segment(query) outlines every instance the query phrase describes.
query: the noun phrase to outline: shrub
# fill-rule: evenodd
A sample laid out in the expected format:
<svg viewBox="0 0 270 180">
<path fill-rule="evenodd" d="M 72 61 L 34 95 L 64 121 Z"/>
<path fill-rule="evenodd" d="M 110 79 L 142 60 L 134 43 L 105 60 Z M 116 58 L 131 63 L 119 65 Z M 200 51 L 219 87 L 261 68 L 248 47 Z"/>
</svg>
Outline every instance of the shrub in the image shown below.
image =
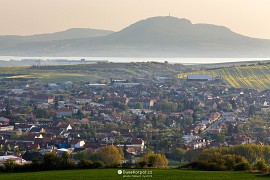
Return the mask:
<svg viewBox="0 0 270 180">
<path fill-rule="evenodd" d="M 104 168 L 105 166 L 105 164 L 101 161 L 95 161 L 94 163 L 93 161 L 92 168 Z"/>
<path fill-rule="evenodd" d="M 139 168 L 143 168 L 147 166 L 147 162 L 145 161 L 141 161 L 137 163 Z"/>
<path fill-rule="evenodd" d="M 168 161 L 166 157 L 164 156 L 166 155 L 158 154 L 147 154 L 143 155 L 144 156 L 138 158 L 137 160 L 138 166 L 140 162 L 146 162 L 148 167 L 152 167 L 163 168 L 168 166 Z M 144 165 L 144 163 L 140 164 L 143 165 Z"/>
<path fill-rule="evenodd" d="M 250 165 L 246 159 L 244 157 L 235 155 L 228 154 L 224 155 L 214 153 L 211 157 L 210 154 L 207 154 L 204 158 L 200 155 L 199 159 L 190 163 L 186 165 L 182 166 L 182 168 L 188 168 L 204 170 L 215 171 L 234 170 L 240 171 L 242 170 L 246 170 L 250 169 Z"/>
<path fill-rule="evenodd" d="M 227 170 L 225 166 L 223 166 L 220 164 L 214 162 L 200 161 L 194 161 L 192 162 L 187 164 L 181 167 L 182 168 L 189 168 L 202 170 L 215 171 L 222 171 Z"/>
<path fill-rule="evenodd" d="M 7 159 L 4 163 L 4 170 L 7 172 L 13 172 L 17 165 L 18 164 L 14 161 L 16 160 L 11 159 Z"/>
<path fill-rule="evenodd" d="M 255 168 L 258 170 L 260 170 L 260 172 L 263 172 L 267 170 L 267 165 L 265 161 L 263 160 L 257 160 L 255 164 Z"/>
<path fill-rule="evenodd" d="M 122 168 L 131 168 L 135 165 L 131 162 L 127 162 L 122 164 Z"/>
<path fill-rule="evenodd" d="M 92 168 L 93 164 L 92 161 L 83 159 L 82 160 L 81 159 L 77 165 L 77 168 L 81 169 L 85 169 Z"/>
<path fill-rule="evenodd" d="M 247 162 L 243 162 L 236 164 L 234 168 L 235 171 L 242 171 L 251 169 L 251 165 Z"/>
</svg>

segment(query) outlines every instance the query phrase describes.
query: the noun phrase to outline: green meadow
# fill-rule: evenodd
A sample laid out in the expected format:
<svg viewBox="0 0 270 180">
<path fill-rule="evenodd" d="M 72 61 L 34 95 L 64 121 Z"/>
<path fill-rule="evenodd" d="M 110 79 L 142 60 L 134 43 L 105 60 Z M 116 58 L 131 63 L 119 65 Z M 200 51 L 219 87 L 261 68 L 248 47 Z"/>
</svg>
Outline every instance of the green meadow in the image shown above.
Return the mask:
<svg viewBox="0 0 270 180">
<path fill-rule="evenodd" d="M 79 179 L 170 179 L 173 180 L 180 179 L 180 180 L 216 180 L 216 179 L 221 179 L 221 180 L 254 180 L 254 179 L 269 179 L 270 177 L 269 175 L 264 175 L 259 173 L 249 173 L 249 172 L 233 172 L 233 171 L 193 171 L 193 170 L 179 170 L 179 169 L 87 169 L 87 170 L 43 171 L 43 172 L 27 172 L 27 173 L 2 173 L 0 175 L 1 180 L 9 180 L 19 179 L 19 180 L 30 180 L 74 179 L 74 180 L 79 180 Z M 142 172 L 143 173 L 145 170 L 148 173 L 148 175 L 128 175 L 123 173 L 126 173 L 127 171 L 132 171 L 135 170 L 136 172 Z M 118 170 L 122 170 L 122 174 L 118 174 Z M 127 176 L 136 176 L 136 177 L 127 177 Z"/>
</svg>

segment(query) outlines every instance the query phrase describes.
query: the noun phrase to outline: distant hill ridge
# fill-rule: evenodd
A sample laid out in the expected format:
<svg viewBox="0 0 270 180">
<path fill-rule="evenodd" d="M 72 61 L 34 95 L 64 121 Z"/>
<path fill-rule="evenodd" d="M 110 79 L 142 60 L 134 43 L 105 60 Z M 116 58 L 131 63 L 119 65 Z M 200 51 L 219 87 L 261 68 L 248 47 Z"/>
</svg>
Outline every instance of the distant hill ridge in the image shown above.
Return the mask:
<svg viewBox="0 0 270 180">
<path fill-rule="evenodd" d="M 146 56 L 157 57 L 171 57 L 175 56 L 182 57 L 270 57 L 270 40 L 257 39 L 238 34 L 223 26 L 207 24 L 192 24 L 190 20 L 168 16 L 163 17 L 154 17 L 139 21 L 129 26 L 118 32 L 94 30 L 72 29 L 67 31 L 50 34 L 29 36 L 25 37 L 19 37 L 24 40 L 17 41 L 17 37 L 11 36 L 4 36 L 0 37 L 0 55 L 30 55 L 40 56 L 44 55 L 57 56 L 129 56 L 142 57 Z"/>
<path fill-rule="evenodd" d="M 44 41 L 63 40 L 71 39 L 84 38 L 89 38 L 103 36 L 113 33 L 113 31 L 106 30 L 102 30 L 85 28 L 72 28 L 64 31 L 52 33 L 40 34 L 26 36 L 10 35 L 4 36 L 0 36 L 0 42 L 10 42 L 12 41 L 13 43 L 28 42 L 40 42 Z"/>
</svg>

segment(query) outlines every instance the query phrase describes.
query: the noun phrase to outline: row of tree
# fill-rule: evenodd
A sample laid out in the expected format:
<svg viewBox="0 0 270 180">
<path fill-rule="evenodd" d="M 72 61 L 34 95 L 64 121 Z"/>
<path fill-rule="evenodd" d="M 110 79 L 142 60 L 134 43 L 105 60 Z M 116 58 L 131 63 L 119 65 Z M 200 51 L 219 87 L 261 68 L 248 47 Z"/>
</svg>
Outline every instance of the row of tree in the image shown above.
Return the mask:
<svg viewBox="0 0 270 180">
<path fill-rule="evenodd" d="M 74 157 L 75 161 L 70 159 L 70 155 L 66 152 L 65 152 L 60 156 L 53 152 L 49 152 L 44 155 L 40 158 L 36 158 L 32 159 L 32 163 L 22 165 L 18 165 L 14 160 L 10 159 L 6 160 L 3 167 L 0 167 L 0 172 L 19 172 L 32 171 L 55 170 L 78 169 L 105 168 L 103 167 L 117 167 L 121 165 L 121 160 L 123 159 L 124 155 L 123 151 L 119 149 L 112 145 L 108 146 L 102 147 L 96 152 L 92 153 L 79 152 Z M 148 167 L 163 168 L 168 166 L 168 161 L 164 155 L 158 154 L 146 154 L 137 159 L 136 163 L 129 162 L 122 164 L 122 168 L 128 168 L 137 167 L 141 168 Z M 33 157 L 29 152 L 27 156 Z"/>
<path fill-rule="evenodd" d="M 251 145 L 238 145 L 230 147 L 212 148 L 206 149 L 198 155 L 196 159 L 185 165 L 181 167 L 188 168 L 204 170 L 233 170 L 237 171 L 248 170 L 259 170 L 262 172 L 268 171 L 268 165 L 270 162 L 270 146 L 262 146 L 253 144 Z"/>
<path fill-rule="evenodd" d="M 1 172 L 19 172 L 36 171 L 59 170 L 74 169 L 79 168 L 77 169 L 90 168 L 102 168 L 106 166 L 103 162 L 99 161 L 91 162 L 93 161 L 86 161 L 82 160 L 77 163 L 77 164 L 71 161 L 68 153 L 65 152 L 60 156 L 53 152 L 49 152 L 44 155 L 41 160 L 40 160 L 36 158 L 32 160 L 32 163 L 29 163 L 22 165 L 17 164 L 14 160 L 10 159 L 9 159 L 4 162 L 4 166 L 1 166 L 0 169 Z"/>
<path fill-rule="evenodd" d="M 266 161 L 268 163 L 270 163 L 270 146 L 268 145 L 263 146 L 254 144 L 250 144 L 248 145 L 237 145 L 229 147 L 213 148 L 205 149 L 202 153 L 202 155 L 212 154 L 217 153 L 219 153 L 223 155 L 229 154 L 233 154 L 245 157 L 248 161 L 248 162 L 252 164 L 258 160 L 258 159 L 262 159 Z"/>
<path fill-rule="evenodd" d="M 223 155 L 219 153 L 209 154 L 202 153 L 199 156 L 196 160 L 183 166 L 184 167 L 189 167 L 193 169 L 207 170 L 218 171 L 224 170 L 225 171 L 231 170 L 240 171 L 245 170 L 249 170 L 251 167 L 250 163 L 247 161 L 245 157 L 237 155 L 229 154 Z"/>
</svg>

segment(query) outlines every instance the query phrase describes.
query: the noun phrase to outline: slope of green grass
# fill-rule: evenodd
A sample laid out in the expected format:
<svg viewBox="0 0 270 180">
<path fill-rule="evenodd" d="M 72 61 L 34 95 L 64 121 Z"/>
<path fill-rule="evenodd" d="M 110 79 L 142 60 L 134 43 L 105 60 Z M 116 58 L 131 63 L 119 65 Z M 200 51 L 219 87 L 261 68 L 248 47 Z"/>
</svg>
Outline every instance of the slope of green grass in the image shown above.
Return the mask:
<svg viewBox="0 0 270 180">
<path fill-rule="evenodd" d="M 54 171 L 37 172 L 19 173 L 4 173 L 0 174 L 0 180 L 12 180 L 16 179 L 23 180 L 31 180 L 31 179 L 35 180 L 62 179 L 67 179 L 65 180 L 72 179 L 76 180 L 83 179 L 170 179 L 174 180 L 178 179 L 183 180 L 219 180 L 217 179 L 226 180 L 241 180 L 243 179 L 248 180 L 261 179 L 261 180 L 270 178 L 270 176 L 255 173 L 239 172 L 234 172 L 226 171 L 222 172 L 218 171 L 194 171 L 188 170 L 168 169 L 170 170 L 162 169 L 143 169 L 135 170 L 140 172 L 147 171 L 152 171 L 152 177 L 139 177 L 141 178 L 136 177 L 132 178 L 133 177 L 124 177 L 124 173 L 120 175 L 117 173 L 118 169 L 91 169 L 87 170 L 76 170 Z M 132 171 L 135 169 L 125 169 L 125 171 Z"/>
<path fill-rule="evenodd" d="M 10 76 L 5 76 L 1 78 L 12 78 L 16 79 L 23 78 L 36 78 L 41 80 L 45 82 L 55 82 L 74 81 L 96 81 L 99 79 L 101 79 L 97 76 L 88 74 L 78 73 L 59 72 L 52 71 L 50 72 L 36 72 L 25 74 L 16 75 Z"/>
<path fill-rule="evenodd" d="M 18 66 L 14 67 L 0 67 L 0 72 L 3 73 L 17 73 L 17 72 L 29 69 L 29 66 Z"/>
</svg>

